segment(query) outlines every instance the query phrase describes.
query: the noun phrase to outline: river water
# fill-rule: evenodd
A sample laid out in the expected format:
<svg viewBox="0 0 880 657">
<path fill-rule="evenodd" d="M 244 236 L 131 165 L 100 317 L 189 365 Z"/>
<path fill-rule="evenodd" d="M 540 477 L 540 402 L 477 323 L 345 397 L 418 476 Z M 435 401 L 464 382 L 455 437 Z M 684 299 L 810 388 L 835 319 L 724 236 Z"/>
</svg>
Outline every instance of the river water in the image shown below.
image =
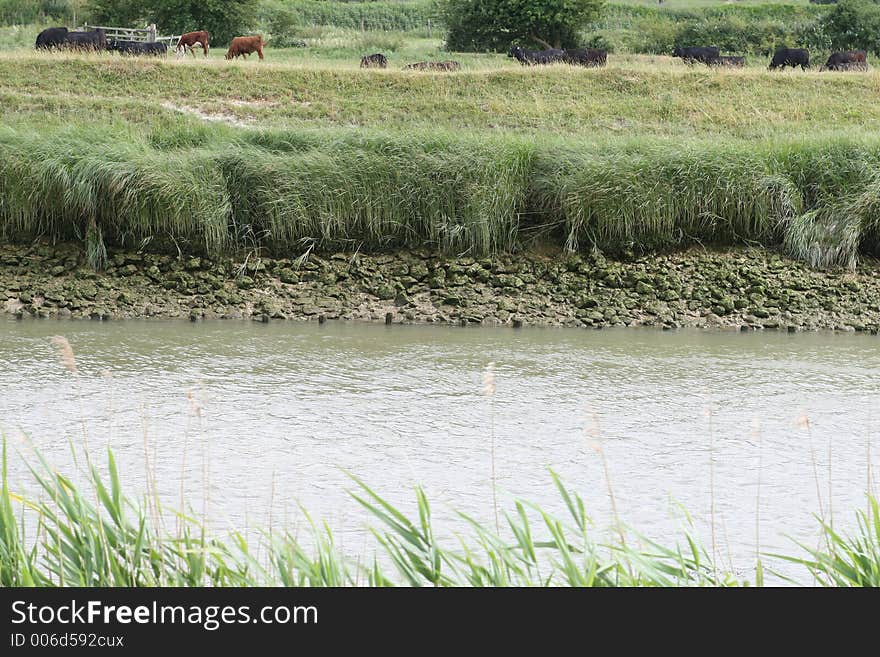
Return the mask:
<svg viewBox="0 0 880 657">
<path fill-rule="evenodd" d="M 149 470 L 165 503 L 177 508 L 181 498 L 217 530 L 303 526 L 300 506 L 332 526 L 343 549 L 362 550 L 368 517 L 349 496 L 349 470 L 406 511 L 414 510 L 414 484 L 425 486 L 438 524 L 453 532 L 461 529 L 453 509 L 492 524 L 492 443 L 499 505 L 508 510 L 513 497 L 526 499 L 562 516 L 565 512 L 550 478 L 550 468 L 583 497 L 600 534 L 615 524 L 609 492 L 613 492 L 620 521 L 649 537 L 668 544 L 680 538 L 685 508 L 700 536 L 722 563 L 746 574 L 753 564 L 758 526 L 761 550 L 797 553 L 793 540 L 815 545 L 819 510 L 842 528 L 853 526 L 853 511 L 864 506 L 869 473 L 880 464 L 880 339 L 866 335 L 818 333 L 799 334 L 680 331 L 474 328 L 356 324 L 136 321 L 112 323 L 0 320 L 0 430 L 23 455 L 29 440 L 63 471 L 73 470 L 70 443 L 98 455 L 108 445 L 114 449 L 128 493 L 143 494 Z M 65 370 L 50 337 L 65 335 L 76 353 L 77 375 Z M 34 491 L 20 455 L 10 462 L 10 486 Z M 494 363 L 494 394 L 487 396 L 483 379 L 488 363 Z"/>
</svg>

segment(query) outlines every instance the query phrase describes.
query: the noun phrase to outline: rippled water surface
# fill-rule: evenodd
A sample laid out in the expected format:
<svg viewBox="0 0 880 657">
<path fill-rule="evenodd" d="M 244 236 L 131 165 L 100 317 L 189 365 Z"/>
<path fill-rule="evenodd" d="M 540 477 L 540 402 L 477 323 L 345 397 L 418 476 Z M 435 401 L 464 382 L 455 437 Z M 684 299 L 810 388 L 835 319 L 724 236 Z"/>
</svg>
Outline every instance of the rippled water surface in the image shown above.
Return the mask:
<svg viewBox="0 0 880 657">
<path fill-rule="evenodd" d="M 182 482 L 186 503 L 201 513 L 207 496 L 209 522 L 219 529 L 298 524 L 301 505 L 336 528 L 341 542 L 356 550 L 364 541 L 365 516 L 347 494 L 349 470 L 405 509 L 413 509 L 412 485 L 425 485 L 439 521 L 457 529 L 452 508 L 491 520 L 491 446 L 494 433 L 500 505 L 507 508 L 513 495 L 564 513 L 548 474 L 551 468 L 584 497 L 600 531 L 613 523 L 608 487 L 593 436 L 602 444 L 621 520 L 653 538 L 671 542 L 683 520 L 679 505 L 690 513 L 706 545 L 711 546 L 711 505 L 715 507 L 715 549 L 723 562 L 745 571 L 753 560 L 758 519 L 762 549 L 792 552 L 791 539 L 815 542 L 819 494 L 838 525 L 851 524 L 853 510 L 864 504 L 872 446 L 880 451 L 880 342 L 876 337 L 847 334 L 795 334 L 633 330 L 504 329 L 327 324 L 219 322 L 196 323 L 139 321 L 114 323 L 0 320 L 0 430 L 22 451 L 26 436 L 62 470 L 71 470 L 70 442 L 95 452 L 112 445 L 131 493 L 145 492 L 146 453 L 163 501 L 178 507 Z M 77 355 L 78 375 L 65 371 L 49 338 L 55 334 L 67 336 Z M 10 465 L 10 483 L 17 488 L 30 486 L 20 455 Z M 490 399 L 483 394 L 483 371 L 494 361 L 496 392 Z"/>
</svg>

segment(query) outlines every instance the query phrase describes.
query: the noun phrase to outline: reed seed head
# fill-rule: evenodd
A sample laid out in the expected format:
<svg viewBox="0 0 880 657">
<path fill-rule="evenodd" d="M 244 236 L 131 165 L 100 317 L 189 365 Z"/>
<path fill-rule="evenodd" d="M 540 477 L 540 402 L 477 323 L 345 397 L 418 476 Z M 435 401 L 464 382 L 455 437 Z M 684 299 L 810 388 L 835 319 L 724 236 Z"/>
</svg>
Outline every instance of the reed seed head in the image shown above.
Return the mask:
<svg viewBox="0 0 880 657">
<path fill-rule="evenodd" d="M 203 409 L 199 401 L 195 397 L 191 391 L 186 392 L 186 397 L 189 403 L 190 408 L 190 412 L 194 415 L 198 417 L 202 417 Z"/>
<path fill-rule="evenodd" d="M 72 373 L 77 374 L 77 366 L 73 350 L 68 340 L 63 336 L 53 336 L 51 339 L 52 344 L 58 349 L 60 361 L 65 368 Z"/>
<path fill-rule="evenodd" d="M 490 397 L 494 395 L 496 390 L 495 377 L 494 370 L 495 366 L 495 362 L 490 362 L 486 367 L 483 374 L 483 394 Z"/>
<path fill-rule="evenodd" d="M 802 413 L 796 420 L 796 426 L 802 429 L 809 430 L 811 425 L 810 419 L 806 413 Z"/>
</svg>

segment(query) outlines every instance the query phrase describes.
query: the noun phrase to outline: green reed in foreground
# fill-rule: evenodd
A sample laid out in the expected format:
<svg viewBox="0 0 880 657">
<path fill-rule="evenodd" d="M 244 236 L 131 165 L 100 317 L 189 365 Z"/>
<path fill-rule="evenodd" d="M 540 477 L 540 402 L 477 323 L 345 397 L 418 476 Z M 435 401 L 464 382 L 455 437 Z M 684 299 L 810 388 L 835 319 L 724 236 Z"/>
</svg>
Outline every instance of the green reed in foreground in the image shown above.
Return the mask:
<svg viewBox="0 0 880 657">
<path fill-rule="evenodd" d="M 638 549 L 623 540 L 607 546 L 595 542 L 583 500 L 553 475 L 553 481 L 570 514 L 564 521 L 531 504 L 517 501 L 513 511 L 504 515 L 506 526 L 500 533 L 463 514 L 471 534 L 460 537 L 458 547 L 443 546 L 434 533 L 429 502 L 422 489 L 416 489 L 418 518 L 407 517 L 356 477 L 353 497 L 379 522 L 371 530 L 377 541 L 375 554 L 351 558 L 336 547 L 331 529 L 311 523 L 310 541 L 287 532 L 267 531 L 255 549 L 242 534 L 235 533 L 223 540 L 206 536 L 205 528 L 192 518 L 178 513 L 179 529 L 172 534 L 167 531 L 155 500 L 140 504 L 127 497 L 122 490 L 112 452 L 108 452 L 106 479 L 86 457 L 89 487 L 79 488 L 66 476 L 53 470 L 39 455 L 30 471 L 43 492 L 40 501 L 26 500 L 10 491 L 6 475 L 7 450 L 4 442 L 2 490 L 0 494 L 0 586 L 248 586 L 261 585 L 306 586 L 406 585 L 411 586 L 746 586 L 748 582 L 716 566 L 694 536 L 686 532 L 683 544 L 670 548 L 642 539 Z M 828 549 L 810 551 L 807 557 L 780 557 L 803 566 L 813 582 L 841 586 L 874 586 L 880 582 L 880 517 L 876 500 L 870 499 L 871 512 L 859 514 L 859 531 L 852 537 L 843 537 L 824 524 Z M 36 525 L 36 536 L 25 536 L 25 527 Z M 759 565 L 754 583 L 764 583 Z"/>
</svg>

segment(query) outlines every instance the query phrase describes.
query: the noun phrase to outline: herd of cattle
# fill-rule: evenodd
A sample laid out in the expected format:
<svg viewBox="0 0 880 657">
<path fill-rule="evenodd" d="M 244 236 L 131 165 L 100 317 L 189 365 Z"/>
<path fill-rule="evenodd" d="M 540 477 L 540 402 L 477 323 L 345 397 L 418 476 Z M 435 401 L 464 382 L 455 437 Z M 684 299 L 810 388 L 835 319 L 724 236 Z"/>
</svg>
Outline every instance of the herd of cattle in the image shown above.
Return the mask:
<svg viewBox="0 0 880 657">
<path fill-rule="evenodd" d="M 564 63 L 585 66 L 604 66 L 607 61 L 607 51 L 598 49 L 576 49 L 570 50 L 550 49 L 539 51 L 528 50 L 515 45 L 509 52 L 507 56 L 515 58 L 524 66 Z M 718 47 L 676 47 L 673 51 L 673 57 L 681 58 L 686 64 L 702 63 L 708 66 L 745 67 L 745 56 L 722 56 Z M 820 70 L 842 71 L 847 70 L 867 70 L 866 52 L 861 50 L 832 53 L 826 63 Z M 810 67 L 809 50 L 797 48 L 779 48 L 775 52 L 768 69 L 773 69 L 799 66 L 805 70 Z"/>
<path fill-rule="evenodd" d="M 516 59 L 523 66 L 547 65 L 561 63 L 589 67 L 598 67 L 607 64 L 607 50 L 584 48 L 563 50 L 563 49 L 530 50 L 519 46 L 513 46 L 508 53 L 508 57 Z M 709 66 L 744 67 L 746 62 L 744 56 L 721 55 L 718 47 L 675 47 L 672 55 L 690 65 L 701 63 Z M 832 53 L 826 63 L 820 70 L 842 71 L 847 70 L 868 70 L 866 52 L 861 50 Z M 805 70 L 810 67 L 809 50 L 796 48 L 778 48 L 769 65 L 770 70 L 788 67 L 800 67 Z M 422 62 L 406 65 L 405 70 L 421 70 L 452 71 L 460 69 L 460 63 L 452 61 L 444 62 Z M 388 68 L 388 59 L 384 54 L 377 53 L 362 57 L 360 68 Z"/>
<path fill-rule="evenodd" d="M 114 51 L 124 55 L 143 56 L 167 56 L 168 46 L 165 42 L 148 42 L 125 40 L 108 40 L 103 29 L 97 29 L 81 31 L 72 31 L 65 27 L 52 27 L 44 30 L 37 36 L 35 48 L 39 50 L 50 50 L 63 49 L 85 51 Z M 264 59 L 263 49 L 264 43 L 261 35 L 233 38 L 225 56 L 227 60 L 256 53 L 260 59 Z M 184 34 L 179 37 L 175 50 L 178 56 L 182 56 L 189 52 L 194 53 L 195 47 L 201 47 L 206 58 L 208 54 L 210 45 L 210 34 L 206 31 L 197 31 Z"/>
<path fill-rule="evenodd" d="M 515 45 L 509 52 L 507 56 L 515 58 L 523 65 L 530 65 L 560 63 L 566 63 L 585 66 L 604 66 L 607 60 L 607 52 L 603 50 L 590 49 L 532 51 Z M 456 71 L 461 69 L 460 63 L 455 61 L 425 61 L 405 65 L 403 70 Z M 388 59 L 384 54 L 379 53 L 363 56 L 360 64 L 361 68 L 388 68 Z"/>
<path fill-rule="evenodd" d="M 123 40 L 107 40 L 104 30 L 70 31 L 65 26 L 44 29 L 37 37 L 35 47 L 39 49 L 106 50 L 126 55 L 167 56 L 168 45 L 163 42 L 146 42 Z M 607 50 L 589 48 L 532 50 L 515 45 L 508 53 L 508 57 L 514 58 L 524 66 L 545 65 L 560 63 L 590 67 L 604 66 L 607 62 Z M 745 56 L 722 56 L 717 46 L 675 47 L 672 55 L 689 64 L 701 63 L 710 66 L 745 67 Z M 866 52 L 862 50 L 833 52 L 821 70 L 843 71 L 848 70 L 868 70 Z M 800 67 L 804 70 L 810 67 L 810 51 L 800 48 L 778 48 L 769 65 L 769 70 Z M 256 53 L 260 60 L 264 59 L 263 48 L 265 44 L 261 35 L 234 38 L 225 56 L 227 60 Z M 206 30 L 183 34 L 179 39 L 175 50 L 178 56 L 182 56 L 198 47 L 202 48 L 205 58 L 209 53 L 210 35 Z M 424 61 L 406 65 L 404 70 L 460 71 L 461 65 L 455 61 Z M 376 53 L 362 57 L 360 68 L 388 68 L 388 59 L 384 54 Z"/>
<path fill-rule="evenodd" d="M 427 70 L 444 72 L 457 71 L 461 69 L 460 63 L 455 61 L 423 61 L 405 65 L 404 70 Z M 388 59 L 383 53 L 375 53 L 361 58 L 360 68 L 378 68 L 385 69 L 388 65 Z"/>
<path fill-rule="evenodd" d="M 589 67 L 604 66 L 607 61 L 607 50 L 582 48 L 576 49 L 550 49 L 538 51 L 526 49 L 520 46 L 513 46 L 508 53 L 508 57 L 515 58 L 522 66 L 543 65 L 557 63 L 564 63 Z"/>
<path fill-rule="evenodd" d="M 741 67 L 745 65 L 745 58 L 738 56 L 721 56 L 718 47 L 689 47 L 674 49 L 673 56 L 681 58 L 687 64 L 701 63 L 710 66 L 720 65 Z M 862 50 L 833 52 L 820 70 L 840 71 L 851 70 L 867 71 L 866 52 Z M 779 69 L 800 67 L 804 70 L 810 67 L 810 56 L 808 50 L 799 48 L 779 48 L 775 52 L 768 68 L 772 70 Z"/>
</svg>

